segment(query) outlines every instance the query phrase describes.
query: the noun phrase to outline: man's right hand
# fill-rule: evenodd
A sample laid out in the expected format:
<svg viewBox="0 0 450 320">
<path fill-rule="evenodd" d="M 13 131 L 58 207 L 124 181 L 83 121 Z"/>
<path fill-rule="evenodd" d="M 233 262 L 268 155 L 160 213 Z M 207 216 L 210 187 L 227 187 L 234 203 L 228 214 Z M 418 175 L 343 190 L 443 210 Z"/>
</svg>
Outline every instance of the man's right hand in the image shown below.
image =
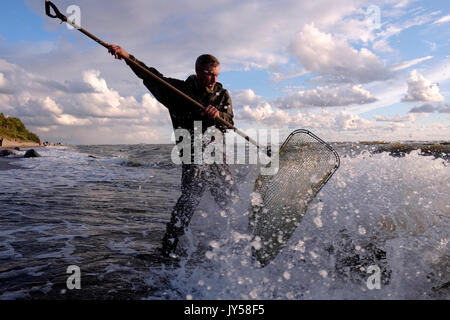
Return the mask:
<svg viewBox="0 0 450 320">
<path fill-rule="evenodd" d="M 108 48 L 108 52 L 112 54 L 117 59 L 122 60 L 122 58 L 129 58 L 129 54 L 122 48 L 120 46 L 107 43 Z"/>
</svg>

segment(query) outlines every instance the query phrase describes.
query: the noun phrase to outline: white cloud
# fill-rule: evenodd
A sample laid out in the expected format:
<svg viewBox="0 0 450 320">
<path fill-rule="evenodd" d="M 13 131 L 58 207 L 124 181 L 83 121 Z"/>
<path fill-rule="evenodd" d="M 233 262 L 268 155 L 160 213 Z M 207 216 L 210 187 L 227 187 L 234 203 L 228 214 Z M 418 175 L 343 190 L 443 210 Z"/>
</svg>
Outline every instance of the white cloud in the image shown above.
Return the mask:
<svg viewBox="0 0 450 320">
<path fill-rule="evenodd" d="M 265 68 L 274 75 L 272 80 L 279 82 L 309 74 L 298 82 L 291 81 L 287 84 L 303 91 L 302 99 L 313 106 L 351 105 L 345 109 L 353 116 L 341 115 L 339 125 L 336 121 L 338 109 L 327 109 L 334 113 L 319 112 L 301 113 L 265 105 L 263 98 L 250 89 L 246 91 L 232 90 L 233 103 L 239 107 L 235 114 L 238 118 L 246 105 L 248 121 L 255 121 L 250 115 L 263 122 L 276 124 L 272 119 L 284 120 L 289 125 L 352 130 L 352 125 L 388 125 L 382 122 L 364 123 L 355 114 L 371 109 L 388 106 L 399 101 L 406 91 L 404 80 L 399 84 L 396 79 L 403 74 L 397 72 L 426 60 L 413 59 L 389 68 L 390 59 L 401 57 L 404 46 L 395 46 L 392 38 L 408 28 L 436 21 L 440 15 L 425 13 L 431 11 L 424 7 L 404 9 L 411 1 L 384 0 L 378 3 L 382 10 L 381 29 L 368 29 L 364 19 L 366 8 L 374 2 L 369 0 L 315 1 L 282 0 L 282 4 L 268 0 L 252 1 L 225 0 L 206 5 L 201 0 L 159 2 L 144 0 L 134 0 L 132 6 L 111 0 L 107 8 L 101 3 L 88 0 L 80 0 L 76 3 L 84 11 L 89 9 L 89 15 L 83 15 L 82 25 L 97 35 L 105 35 L 169 77 L 184 78 L 192 72 L 195 59 L 199 54 L 207 52 L 215 54 L 221 61 L 223 71 Z M 103 141 L 133 141 L 133 132 L 136 139 L 157 139 L 162 129 L 170 131 L 171 125 L 167 110 L 158 103 L 124 63 L 112 59 L 101 46 L 97 46 L 78 32 L 69 31 L 54 20 L 45 17 L 45 29 L 54 31 L 60 36 L 58 40 L 14 44 L 0 40 L 0 55 L 15 63 L 10 70 L 0 68 L 3 78 L 0 82 L 0 109 L 11 114 L 26 114 L 28 120 L 56 134 L 77 137 L 92 144 L 88 134 Z M 442 74 L 447 71 L 438 69 L 434 78 L 428 71 L 424 76 L 432 82 L 441 82 L 443 88 Z M 363 92 L 352 92 L 351 86 L 342 86 L 342 82 L 363 85 L 368 95 Z M 43 16 L 42 5 L 35 1 L 27 0 L 28 5 Z M 233 89 L 253 88 L 254 83 L 244 84 L 244 80 L 233 83 Z M 80 77 L 81 72 L 93 69 L 102 71 L 90 72 L 87 79 Z M 292 52 L 303 65 L 292 63 Z M 317 87 L 315 92 L 304 89 L 301 85 Z M 303 31 L 303 39 L 311 42 L 299 42 L 299 31 Z M 116 23 L 120 21 L 134 21 L 124 26 Z M 45 103 L 46 97 L 50 97 L 55 104 Z M 20 73 L 17 69 L 18 64 L 26 72 Z M 392 52 L 390 54 L 377 56 L 379 52 Z M 375 95 L 379 101 L 370 103 Z M 274 74 L 275 66 L 280 66 Z"/>
<path fill-rule="evenodd" d="M 390 78 L 390 72 L 384 65 L 376 55 L 366 48 L 361 48 L 359 51 L 353 48 L 344 40 L 336 40 L 331 34 L 322 32 L 313 24 L 305 25 L 295 41 L 290 44 L 290 51 L 300 62 L 305 69 L 333 79 L 340 82 L 347 82 L 366 83 L 378 80 L 384 80 Z"/>
<path fill-rule="evenodd" d="M 412 2 L 416 1 L 418 0 L 402 0 L 398 1 L 394 1 L 397 2 L 394 7 L 396 8 L 400 8 L 405 7 Z"/>
<path fill-rule="evenodd" d="M 409 112 L 412 113 L 450 113 L 450 105 L 449 103 L 443 104 L 435 104 L 427 103 L 420 106 L 412 108 Z"/>
<path fill-rule="evenodd" d="M 65 137 L 71 140 L 84 135 L 80 134 L 73 136 L 68 135 L 70 127 L 77 127 L 82 131 L 92 133 L 90 144 L 101 141 L 96 139 L 108 139 L 107 128 L 114 128 L 117 142 L 124 142 L 125 132 L 129 132 L 133 128 L 139 131 L 139 137 L 144 137 L 145 126 L 152 132 L 151 136 L 156 137 L 157 132 L 166 132 L 155 128 L 159 126 L 165 126 L 170 127 L 170 119 L 166 108 L 159 103 L 149 93 L 143 94 L 141 103 L 132 96 L 121 96 L 118 91 L 108 87 L 106 80 L 102 78 L 98 70 L 90 70 L 82 73 L 82 80 L 71 81 L 88 90 L 76 90 L 72 92 L 54 88 L 72 88 L 67 82 L 59 82 L 28 72 L 17 66 L 0 59 L 0 71 L 2 84 L 7 86 L 14 85 L 14 93 L 0 91 L 0 111 L 7 115 L 21 118 L 24 123 L 38 134 Z M 95 134 L 96 130 L 104 132 L 104 136 Z M 109 132 L 110 137 L 114 136 Z M 52 84 L 47 86 L 42 84 Z"/>
<path fill-rule="evenodd" d="M 439 102 L 444 100 L 444 98 L 439 92 L 439 86 L 430 82 L 430 81 L 426 79 L 420 74 L 416 70 L 412 70 L 407 80 L 408 88 L 407 94 L 403 97 L 402 101 L 418 101 Z"/>
<path fill-rule="evenodd" d="M 184 1 L 178 0 L 161 2 L 144 0 L 134 0 L 133 5 L 125 6 L 119 1 L 109 1 L 107 8 L 102 4 L 87 0 L 78 0 L 77 4 L 83 12 L 89 9 L 89 15 L 83 15 L 82 25 L 96 34 L 105 34 L 144 61 L 152 61 L 153 66 L 166 68 L 165 72 L 177 77 L 192 70 L 195 59 L 199 54 L 207 52 L 215 54 L 227 68 L 265 68 L 274 63 L 287 63 L 289 59 L 282 51 L 298 29 L 300 23 L 315 23 L 320 26 L 328 26 L 341 21 L 343 17 L 356 11 L 366 1 L 356 0 L 342 0 L 337 3 L 329 1 L 318 1 L 313 4 L 296 0 L 285 0 L 282 4 L 269 0 L 249 1 L 228 0 L 205 4 L 203 0 Z M 46 28 L 68 35 L 69 31 L 59 25 L 54 19 L 45 19 Z M 42 6 L 34 1 L 28 0 L 28 5 L 43 16 Z M 124 27 L 119 27 L 115 21 L 134 21 Z M 90 63 L 87 68 L 98 67 Z M 85 43 L 92 43 L 87 38 Z"/>
<path fill-rule="evenodd" d="M 165 107 L 158 102 L 151 94 L 147 93 L 143 95 L 142 100 L 142 106 L 146 111 L 149 116 L 154 117 L 160 117 L 165 114 L 168 116 L 167 112 Z"/>
<path fill-rule="evenodd" d="M 37 94 L 41 94 L 47 92 L 51 92 L 54 94 L 58 94 L 62 92 L 74 94 L 93 92 L 92 87 L 85 82 L 81 81 L 57 81 L 50 78 L 52 77 L 45 76 L 27 71 L 23 68 L 15 64 L 10 63 L 3 59 L 0 59 L 0 66 L 2 85 L 0 82 L 0 93 L 9 94 L 19 94 L 28 91 Z"/>
<path fill-rule="evenodd" d="M 92 123 L 89 119 L 79 119 L 71 115 L 67 114 L 62 114 L 60 115 L 54 116 L 55 120 L 56 123 L 65 126 L 84 126 Z"/>
<path fill-rule="evenodd" d="M 319 107 L 338 106 L 346 106 L 354 104 L 365 104 L 375 102 L 377 99 L 367 90 L 363 89 L 361 85 L 355 85 L 351 86 L 343 86 L 334 88 L 324 87 L 318 87 L 315 89 L 304 91 L 300 91 L 292 95 L 281 100 L 281 108 L 299 108 L 305 106 L 315 106 Z"/>
<path fill-rule="evenodd" d="M 403 116 L 398 115 L 393 117 L 376 115 L 374 117 L 376 121 L 383 122 L 393 122 L 397 123 L 408 122 L 412 122 L 416 120 L 417 118 L 417 116 L 413 114 L 410 113 L 409 115 Z"/>
<path fill-rule="evenodd" d="M 303 69 L 289 71 L 289 72 L 282 73 L 278 72 L 273 72 L 272 80 L 276 83 L 289 79 L 290 79 L 302 76 L 308 74 L 308 71 L 302 68 Z"/>
<path fill-rule="evenodd" d="M 96 70 L 89 70 L 82 73 L 85 83 L 92 87 L 95 92 L 75 95 L 65 95 L 59 98 L 61 102 L 70 113 L 78 117 L 86 118 L 88 117 L 112 119 L 112 118 L 144 121 L 148 121 L 154 124 L 165 122 L 168 118 L 168 113 L 166 108 L 156 101 L 149 93 L 145 93 L 142 97 L 142 102 L 137 101 L 135 97 L 131 96 L 122 96 L 118 91 L 108 87 L 106 80 L 100 77 L 100 72 Z"/>
<path fill-rule="evenodd" d="M 95 91 L 94 93 L 87 93 L 78 95 L 73 97 L 74 107 L 80 111 L 85 115 L 89 116 L 115 118 L 134 118 L 138 117 L 139 111 L 139 105 L 134 97 L 123 97 L 115 90 L 108 88 L 105 79 L 100 78 L 100 72 L 96 70 L 91 70 L 83 73 L 83 78 L 86 83 L 92 86 Z"/>
<path fill-rule="evenodd" d="M 437 107 L 429 103 L 416 107 L 413 108 L 408 112 L 413 113 L 432 113 L 437 111 Z"/>
<path fill-rule="evenodd" d="M 103 79 L 99 78 L 100 74 L 100 71 L 96 70 L 91 70 L 83 73 L 83 80 L 92 87 L 95 91 L 101 93 L 109 92 L 105 79 Z"/>
<path fill-rule="evenodd" d="M 274 111 L 272 107 L 268 102 L 264 102 L 264 103 L 255 107 L 252 107 L 248 105 L 246 105 L 240 110 L 238 115 L 236 117 L 237 119 L 262 121 L 271 117 L 274 113 Z"/>
<path fill-rule="evenodd" d="M 375 40 L 373 44 L 373 49 L 380 52 L 393 52 L 394 50 L 389 43 L 389 39 L 394 36 L 398 35 L 405 30 L 413 27 L 423 25 L 433 20 L 436 12 L 421 14 L 414 15 L 409 12 L 405 14 L 409 17 L 407 19 L 401 22 L 397 23 L 391 23 L 387 22 L 385 29 L 381 30 L 382 31 L 376 33 Z M 383 11 L 384 14 L 387 11 Z"/>
<path fill-rule="evenodd" d="M 382 39 L 375 42 L 374 41 L 373 48 L 374 50 L 380 52 L 391 52 L 393 51 L 392 47 L 391 47 L 386 39 Z"/>
<path fill-rule="evenodd" d="M 370 18 L 367 14 L 367 7 L 362 6 L 356 10 L 357 16 L 353 17 L 344 17 L 331 25 L 326 25 L 320 26 L 320 29 L 325 32 L 331 33 L 335 36 L 339 38 L 348 42 L 361 42 L 365 44 L 372 41 L 376 38 L 376 33 L 377 29 L 370 26 L 369 23 Z M 365 14 L 362 18 L 361 13 Z"/>
<path fill-rule="evenodd" d="M 262 97 L 255 94 L 255 92 L 251 89 L 245 89 L 243 90 L 235 90 L 231 92 L 232 101 L 233 105 L 250 105 L 257 104 Z"/>
<path fill-rule="evenodd" d="M 338 132 L 342 130 L 347 131 L 358 131 L 362 130 L 373 129 L 377 127 L 374 122 L 361 118 L 356 114 L 345 111 L 334 113 L 329 112 L 326 110 L 321 110 L 321 112 L 305 112 L 289 113 L 284 110 L 272 107 L 269 103 L 265 102 L 255 107 L 245 106 L 239 112 L 237 116 L 237 120 L 255 122 L 259 124 L 274 127 L 282 127 L 284 128 L 291 127 L 314 128 L 319 129 L 334 130 Z"/>
<path fill-rule="evenodd" d="M 3 73 L 0 73 L 0 89 L 6 85 L 6 81 L 4 77 Z"/>
<path fill-rule="evenodd" d="M 436 24 L 445 23 L 450 21 L 450 15 L 445 15 L 447 16 L 444 16 L 432 23 Z"/>
<path fill-rule="evenodd" d="M 12 94 L 14 91 L 10 85 L 8 85 L 8 81 L 3 73 L 0 73 L 0 94 Z M 1 60 L 0 58 L 0 62 L 1 64 Z"/>
<path fill-rule="evenodd" d="M 376 127 L 374 123 L 366 119 L 364 119 L 355 114 L 350 113 L 345 111 L 342 111 L 337 115 L 335 120 L 336 124 L 336 128 L 342 130 L 363 130 L 372 128 Z"/>
<path fill-rule="evenodd" d="M 304 114 L 298 113 L 295 118 L 298 120 L 295 122 L 304 127 L 314 128 L 318 129 L 322 128 L 327 129 L 334 129 L 338 131 L 342 128 L 336 128 L 336 114 L 328 112 L 325 110 L 320 111 L 322 112 Z"/>
<path fill-rule="evenodd" d="M 63 111 L 56 103 L 56 102 L 49 97 L 46 97 L 43 102 L 42 104 L 42 108 L 48 111 L 53 114 L 58 115 L 62 114 L 63 112 Z"/>
<path fill-rule="evenodd" d="M 408 68 L 421 62 L 432 59 L 434 57 L 432 56 L 428 56 L 424 57 L 405 61 L 399 64 L 391 66 L 391 70 L 394 71 L 396 71 Z"/>
</svg>

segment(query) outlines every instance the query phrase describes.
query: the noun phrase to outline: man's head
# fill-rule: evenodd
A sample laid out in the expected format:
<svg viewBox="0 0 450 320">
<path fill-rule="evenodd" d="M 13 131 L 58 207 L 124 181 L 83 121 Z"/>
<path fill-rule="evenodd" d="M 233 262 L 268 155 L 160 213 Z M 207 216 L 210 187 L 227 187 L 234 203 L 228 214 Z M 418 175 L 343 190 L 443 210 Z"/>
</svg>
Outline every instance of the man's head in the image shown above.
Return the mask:
<svg viewBox="0 0 450 320">
<path fill-rule="evenodd" d="M 207 54 L 203 54 L 197 58 L 196 62 L 195 67 L 196 72 L 198 81 L 200 86 L 213 90 L 218 78 L 220 71 L 220 63 L 217 58 L 211 55 Z"/>
</svg>

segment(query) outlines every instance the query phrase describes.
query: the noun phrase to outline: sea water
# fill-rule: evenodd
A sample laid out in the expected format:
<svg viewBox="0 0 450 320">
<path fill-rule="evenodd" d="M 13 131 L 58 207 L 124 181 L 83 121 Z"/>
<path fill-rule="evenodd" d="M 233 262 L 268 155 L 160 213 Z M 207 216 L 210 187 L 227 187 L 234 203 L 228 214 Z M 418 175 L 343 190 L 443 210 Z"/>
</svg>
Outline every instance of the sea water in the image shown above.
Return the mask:
<svg viewBox="0 0 450 320">
<path fill-rule="evenodd" d="M 15 160 L 23 169 L 0 171 L 0 299 L 60 299 L 71 298 L 94 299 L 122 298 L 135 299 L 450 299 L 450 173 L 448 155 L 440 157 L 421 155 L 419 151 L 413 151 L 400 157 L 384 152 L 378 153 L 354 143 L 334 144 L 341 157 L 341 166 L 311 204 L 303 220 L 282 252 L 266 268 L 257 268 L 251 256 L 251 249 L 255 244 L 247 232 L 248 214 L 253 184 L 258 172 L 255 166 L 233 165 L 235 176 L 241 198 L 230 212 L 221 211 L 207 192 L 204 196 L 185 236 L 180 240 L 179 260 L 169 261 L 158 258 L 157 252 L 173 207 L 180 193 L 181 168 L 170 161 L 171 145 L 131 145 L 48 147 L 37 150 L 43 157 Z M 80 290 L 68 288 L 69 266 L 78 266 L 80 271 Z"/>
</svg>

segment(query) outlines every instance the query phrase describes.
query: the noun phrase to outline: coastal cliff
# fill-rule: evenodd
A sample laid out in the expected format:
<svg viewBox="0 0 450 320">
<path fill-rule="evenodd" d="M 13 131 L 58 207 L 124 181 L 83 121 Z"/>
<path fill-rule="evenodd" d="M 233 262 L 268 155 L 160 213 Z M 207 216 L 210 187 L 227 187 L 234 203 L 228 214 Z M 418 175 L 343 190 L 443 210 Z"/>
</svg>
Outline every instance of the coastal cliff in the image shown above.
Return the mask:
<svg viewBox="0 0 450 320">
<path fill-rule="evenodd" d="M 19 118 L 5 117 L 3 113 L 0 113 L 0 147 L 4 147 L 8 148 L 15 147 L 25 147 L 40 146 L 40 138 L 35 134 L 27 130 L 25 126 Z"/>
</svg>

